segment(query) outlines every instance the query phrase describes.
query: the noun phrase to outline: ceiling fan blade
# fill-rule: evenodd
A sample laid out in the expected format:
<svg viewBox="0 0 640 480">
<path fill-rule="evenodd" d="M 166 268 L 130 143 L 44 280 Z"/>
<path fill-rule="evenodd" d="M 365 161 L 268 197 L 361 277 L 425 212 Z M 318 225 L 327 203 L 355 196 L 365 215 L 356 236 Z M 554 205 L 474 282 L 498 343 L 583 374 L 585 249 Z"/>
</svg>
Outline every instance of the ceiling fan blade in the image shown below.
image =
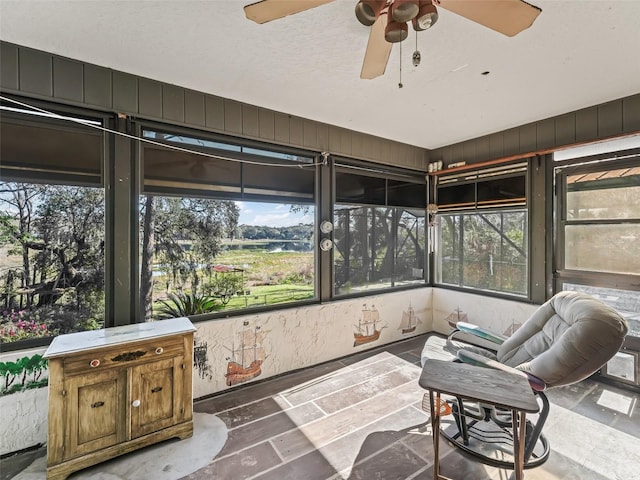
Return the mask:
<svg viewBox="0 0 640 480">
<path fill-rule="evenodd" d="M 385 40 L 385 29 L 387 21 L 387 14 L 385 13 L 379 16 L 375 23 L 371 26 L 370 33 L 360 76 L 361 79 L 372 79 L 384 74 L 393 45 Z"/>
<path fill-rule="evenodd" d="M 530 27 L 541 12 L 541 9 L 522 0 L 439 0 L 436 4 L 450 11 L 507 36 L 511 37 Z"/>
<path fill-rule="evenodd" d="M 335 0 L 263 0 L 244 7 L 246 17 L 249 19 L 261 24 L 314 8 L 321 5 L 331 2 Z"/>
</svg>

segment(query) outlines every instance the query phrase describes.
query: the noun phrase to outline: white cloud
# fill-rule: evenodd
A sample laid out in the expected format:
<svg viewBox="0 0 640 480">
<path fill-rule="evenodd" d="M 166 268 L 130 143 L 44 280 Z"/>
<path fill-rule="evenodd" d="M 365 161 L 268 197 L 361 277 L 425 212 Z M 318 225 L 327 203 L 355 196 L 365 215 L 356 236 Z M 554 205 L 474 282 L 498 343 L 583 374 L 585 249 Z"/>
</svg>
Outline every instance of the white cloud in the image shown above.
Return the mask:
<svg viewBox="0 0 640 480">
<path fill-rule="evenodd" d="M 271 214 L 265 213 L 256 215 L 253 220 L 252 224 L 257 225 L 263 225 L 275 227 L 279 227 L 295 225 L 299 222 L 297 218 L 293 219 L 291 213 L 287 212 L 280 214 Z"/>
<path fill-rule="evenodd" d="M 253 213 L 253 209 L 248 206 L 252 204 L 247 204 L 246 202 L 240 201 L 235 201 L 236 205 L 239 207 L 240 213 L 241 215 L 245 214 L 247 215 Z"/>
<path fill-rule="evenodd" d="M 311 223 L 315 220 L 313 213 L 291 212 L 290 205 L 286 204 L 260 203 L 256 202 L 237 202 L 240 209 L 240 214 L 239 223 L 249 225 L 264 226 L 281 227 L 297 225 L 300 223 Z"/>
</svg>

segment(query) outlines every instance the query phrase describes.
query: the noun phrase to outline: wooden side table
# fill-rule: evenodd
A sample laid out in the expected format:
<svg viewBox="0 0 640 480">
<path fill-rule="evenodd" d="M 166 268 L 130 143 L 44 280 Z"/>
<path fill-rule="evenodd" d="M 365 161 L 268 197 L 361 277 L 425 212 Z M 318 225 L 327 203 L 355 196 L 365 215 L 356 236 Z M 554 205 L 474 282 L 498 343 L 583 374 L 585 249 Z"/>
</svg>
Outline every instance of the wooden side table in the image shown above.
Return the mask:
<svg viewBox="0 0 640 480">
<path fill-rule="evenodd" d="M 528 382 L 525 377 L 503 371 L 461 363 L 430 359 L 425 362 L 419 381 L 420 386 L 429 391 L 432 432 L 434 447 L 434 480 L 452 480 L 439 474 L 439 450 L 440 420 L 436 406 L 440 404 L 440 394 L 448 394 L 472 401 L 481 402 L 510 410 L 513 424 L 514 470 L 516 480 L 523 480 L 525 432 L 526 413 L 535 413 L 539 411 L 539 406 Z"/>
</svg>

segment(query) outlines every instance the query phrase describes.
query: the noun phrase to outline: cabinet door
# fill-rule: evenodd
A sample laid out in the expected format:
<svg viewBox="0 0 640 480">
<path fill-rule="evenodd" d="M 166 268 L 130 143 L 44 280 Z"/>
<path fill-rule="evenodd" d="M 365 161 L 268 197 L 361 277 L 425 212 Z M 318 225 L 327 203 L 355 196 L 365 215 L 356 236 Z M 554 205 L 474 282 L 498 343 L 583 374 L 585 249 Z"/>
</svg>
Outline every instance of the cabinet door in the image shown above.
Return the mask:
<svg viewBox="0 0 640 480">
<path fill-rule="evenodd" d="M 73 376 L 65 380 L 66 398 L 63 400 L 66 414 L 64 460 L 105 448 L 124 441 L 126 437 L 126 386 L 127 378 L 126 371 L 111 370 L 104 372 Z"/>
<path fill-rule="evenodd" d="M 132 367 L 131 378 L 131 394 L 130 398 L 131 412 L 131 439 L 180 423 L 184 413 L 184 364 L 182 355 L 174 358 Z"/>
</svg>

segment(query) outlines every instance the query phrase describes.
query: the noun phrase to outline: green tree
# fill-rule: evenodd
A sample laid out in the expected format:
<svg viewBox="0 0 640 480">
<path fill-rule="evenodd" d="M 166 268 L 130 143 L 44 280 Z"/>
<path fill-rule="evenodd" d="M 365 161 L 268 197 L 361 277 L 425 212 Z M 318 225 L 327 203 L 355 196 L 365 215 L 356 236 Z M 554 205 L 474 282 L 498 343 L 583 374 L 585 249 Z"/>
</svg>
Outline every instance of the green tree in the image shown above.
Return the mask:
<svg viewBox="0 0 640 480">
<path fill-rule="evenodd" d="M 20 255 L 22 260 L 22 270 L 20 274 L 22 288 L 26 287 L 31 277 L 30 245 L 33 240 L 31 232 L 33 215 L 35 206 L 34 202 L 42 190 L 41 186 L 18 183 L 4 183 L 0 189 L 0 196 L 2 207 L 0 214 L 0 246 L 12 245 L 8 253 Z M 5 294 L 5 310 L 14 307 L 12 294 L 15 277 L 15 272 L 7 272 Z M 33 295 L 29 294 L 27 298 L 26 307 L 31 306 Z"/>
<path fill-rule="evenodd" d="M 152 294 L 153 288 L 153 269 L 155 237 L 155 228 L 154 215 L 155 207 L 154 196 L 147 195 L 144 200 L 142 210 L 142 244 L 141 248 L 142 253 L 141 274 L 140 286 L 141 296 L 141 318 L 151 318 L 153 311 L 153 298 Z"/>
<path fill-rule="evenodd" d="M 199 198 L 153 197 L 147 197 L 141 204 L 141 226 L 142 276 L 140 296 L 147 304 L 151 298 L 152 284 L 151 280 L 155 261 L 160 264 L 173 283 L 181 289 L 188 285 L 194 294 L 200 290 L 202 270 L 210 272 L 216 257 L 221 251 L 223 238 L 230 238 L 236 230 L 239 216 L 239 208 L 234 202 Z M 150 319 L 151 311 L 150 305 L 144 305 L 143 309 L 146 319 Z"/>
<path fill-rule="evenodd" d="M 44 280 L 33 286 L 39 295 L 38 306 L 54 304 L 63 294 L 62 289 L 72 287 L 77 291 L 76 299 L 79 307 L 94 290 L 103 288 L 104 282 L 104 192 L 100 189 L 72 186 L 47 185 L 43 190 L 37 209 L 37 216 L 34 222 L 38 237 L 37 241 L 29 243 L 29 247 L 39 252 L 37 262 Z M 45 280 L 47 270 L 54 272 L 52 276 Z"/>
<path fill-rule="evenodd" d="M 419 238 L 413 216 L 401 209 L 368 207 L 352 207 L 337 210 L 335 214 L 336 227 L 334 237 L 335 241 L 337 270 L 336 281 L 339 286 L 347 282 L 354 284 L 361 284 L 386 278 L 393 278 L 409 264 L 422 269 L 424 250 Z"/>
<path fill-rule="evenodd" d="M 103 295 L 104 275 L 104 194 L 102 189 L 77 186 L 53 185 L 36 185 L 16 182 L 2 184 L 0 188 L 0 242 L 9 248 L 9 255 L 19 255 L 23 263 L 18 276 L 10 270 L 4 273 L 5 307 L 26 309 L 33 318 L 48 318 L 48 325 L 56 324 L 51 330 L 59 330 L 61 334 L 96 323 L 86 321 L 98 315 L 102 321 L 104 303 Z M 11 298 L 17 294 L 12 285 L 18 278 L 20 283 L 19 303 Z M 56 310 L 55 319 L 48 315 Z"/>
<path fill-rule="evenodd" d="M 8 391 L 10 387 L 15 380 L 20 374 L 23 368 L 16 362 L 0 362 L 0 376 L 4 377 L 4 386 L 3 390 Z"/>
</svg>

